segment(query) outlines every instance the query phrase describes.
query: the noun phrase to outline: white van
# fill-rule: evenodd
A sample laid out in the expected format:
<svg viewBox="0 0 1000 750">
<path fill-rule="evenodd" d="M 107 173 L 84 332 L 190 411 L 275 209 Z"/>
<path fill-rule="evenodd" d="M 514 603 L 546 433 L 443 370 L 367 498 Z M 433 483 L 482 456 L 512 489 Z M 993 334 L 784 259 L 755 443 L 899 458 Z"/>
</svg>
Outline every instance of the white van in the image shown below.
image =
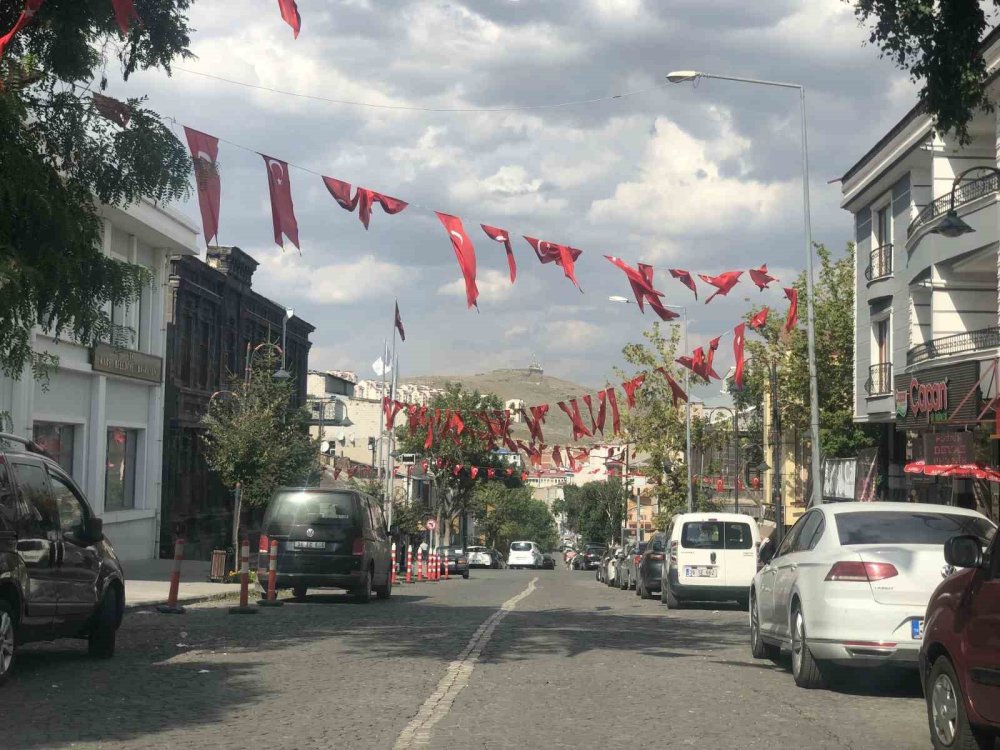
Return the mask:
<svg viewBox="0 0 1000 750">
<path fill-rule="evenodd" d="M 523 568 L 540 568 L 542 565 L 542 553 L 538 545 L 532 541 L 516 541 L 511 543 L 508 560 L 508 567 L 512 569 Z"/>
<path fill-rule="evenodd" d="M 685 601 L 735 601 L 744 607 L 748 606 L 750 585 L 757 571 L 757 555 L 760 544 L 760 533 L 756 521 L 748 515 L 729 513 L 687 513 L 675 516 L 667 531 L 669 555 L 661 579 L 661 601 L 669 607 L 675 608 Z"/>
</svg>

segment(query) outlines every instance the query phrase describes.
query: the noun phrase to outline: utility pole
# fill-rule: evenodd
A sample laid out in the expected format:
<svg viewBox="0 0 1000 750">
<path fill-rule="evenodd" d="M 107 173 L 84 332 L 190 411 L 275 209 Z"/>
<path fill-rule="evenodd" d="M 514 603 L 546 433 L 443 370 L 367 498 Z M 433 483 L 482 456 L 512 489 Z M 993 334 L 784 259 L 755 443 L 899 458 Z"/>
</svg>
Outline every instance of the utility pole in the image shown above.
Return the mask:
<svg viewBox="0 0 1000 750">
<path fill-rule="evenodd" d="M 779 544 L 783 533 L 783 509 L 781 485 L 781 438 L 780 411 L 778 405 L 778 385 L 777 364 L 772 361 L 769 368 L 770 381 L 772 422 L 773 458 L 774 464 L 772 486 L 772 497 L 774 505 L 775 521 L 775 545 Z"/>
</svg>

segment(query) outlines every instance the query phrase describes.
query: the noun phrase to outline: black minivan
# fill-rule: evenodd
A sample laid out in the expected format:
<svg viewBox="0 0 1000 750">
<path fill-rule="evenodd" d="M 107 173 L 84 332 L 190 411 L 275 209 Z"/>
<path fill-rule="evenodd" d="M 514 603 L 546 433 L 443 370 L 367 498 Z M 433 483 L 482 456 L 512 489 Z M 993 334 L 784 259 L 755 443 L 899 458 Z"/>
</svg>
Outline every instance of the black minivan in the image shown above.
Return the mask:
<svg viewBox="0 0 1000 750">
<path fill-rule="evenodd" d="M 291 588 L 296 598 L 303 598 L 308 588 L 346 588 L 358 603 L 369 603 L 373 588 L 380 600 L 389 598 L 392 586 L 390 565 L 391 549 L 390 533 L 378 502 L 349 485 L 332 487 L 282 487 L 274 492 L 263 518 L 259 548 L 265 556 L 272 540 L 278 540 L 277 588 Z"/>
</svg>

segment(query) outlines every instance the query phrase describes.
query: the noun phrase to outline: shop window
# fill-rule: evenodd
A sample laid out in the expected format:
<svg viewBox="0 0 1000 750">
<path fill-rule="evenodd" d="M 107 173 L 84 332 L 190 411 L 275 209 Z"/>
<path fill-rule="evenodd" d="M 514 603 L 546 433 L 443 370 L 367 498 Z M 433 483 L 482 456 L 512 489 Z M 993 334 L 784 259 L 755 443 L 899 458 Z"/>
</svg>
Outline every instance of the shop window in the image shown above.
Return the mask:
<svg viewBox="0 0 1000 750">
<path fill-rule="evenodd" d="M 135 484 L 137 449 L 139 430 L 109 427 L 107 433 L 106 479 L 105 486 L 105 511 L 135 508 Z"/>
<path fill-rule="evenodd" d="M 49 422 L 35 422 L 33 426 L 33 440 L 62 467 L 65 472 L 71 476 L 73 475 L 75 436 L 76 425 L 72 424 Z"/>
</svg>

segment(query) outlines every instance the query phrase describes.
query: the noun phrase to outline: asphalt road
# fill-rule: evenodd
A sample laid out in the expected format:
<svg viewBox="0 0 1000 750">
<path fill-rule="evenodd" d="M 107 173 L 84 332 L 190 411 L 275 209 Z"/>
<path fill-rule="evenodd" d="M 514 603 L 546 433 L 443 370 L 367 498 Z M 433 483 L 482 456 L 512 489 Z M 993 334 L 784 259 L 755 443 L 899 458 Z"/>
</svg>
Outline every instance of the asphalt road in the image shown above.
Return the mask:
<svg viewBox="0 0 1000 750">
<path fill-rule="evenodd" d="M 930 744 L 916 675 L 887 674 L 839 685 L 837 690 L 807 691 L 796 688 L 787 669 L 748 657 L 746 614 L 729 607 L 677 611 L 597 583 L 592 573 L 557 571 L 473 571 L 472 579 L 397 587 L 390 601 L 359 606 L 337 593 L 319 594 L 250 616 L 230 616 L 223 602 L 192 606 L 183 617 L 130 612 L 119 636 L 118 654 L 109 662 L 88 659 L 83 643 L 65 642 L 25 647 L 13 678 L 0 691 L 0 748 L 263 748 L 329 749 L 408 748 L 653 748 L 928 748 Z"/>
</svg>

